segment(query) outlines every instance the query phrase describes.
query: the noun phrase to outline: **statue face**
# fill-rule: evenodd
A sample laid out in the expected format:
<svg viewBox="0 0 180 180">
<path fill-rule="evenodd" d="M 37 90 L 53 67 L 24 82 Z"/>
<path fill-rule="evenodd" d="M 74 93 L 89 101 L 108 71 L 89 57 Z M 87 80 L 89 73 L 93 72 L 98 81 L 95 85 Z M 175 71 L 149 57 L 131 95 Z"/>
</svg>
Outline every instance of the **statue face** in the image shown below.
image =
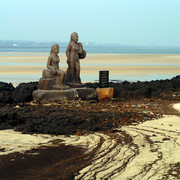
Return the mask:
<svg viewBox="0 0 180 180">
<path fill-rule="evenodd" d="M 54 51 L 57 55 L 59 52 L 59 47 L 57 45 L 54 50 Z"/>
<path fill-rule="evenodd" d="M 77 43 L 78 41 L 78 34 L 76 33 L 74 33 L 72 37 L 72 40 Z"/>
<path fill-rule="evenodd" d="M 51 52 L 55 53 L 56 54 L 60 53 L 59 52 L 59 45 L 57 44 L 53 44 L 51 47 Z"/>
</svg>

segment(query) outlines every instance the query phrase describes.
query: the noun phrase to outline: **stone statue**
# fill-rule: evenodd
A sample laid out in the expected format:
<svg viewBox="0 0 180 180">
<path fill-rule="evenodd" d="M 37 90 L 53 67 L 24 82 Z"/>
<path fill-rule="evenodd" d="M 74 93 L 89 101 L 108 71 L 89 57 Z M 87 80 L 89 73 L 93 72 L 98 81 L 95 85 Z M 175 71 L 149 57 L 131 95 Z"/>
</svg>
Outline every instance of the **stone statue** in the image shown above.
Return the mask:
<svg viewBox="0 0 180 180">
<path fill-rule="evenodd" d="M 66 74 L 67 74 L 66 79 L 66 83 L 72 87 L 79 87 L 83 85 L 81 82 L 80 75 L 80 63 L 79 59 L 82 59 L 86 57 L 86 51 L 83 50 L 83 47 L 81 43 L 78 43 L 78 34 L 75 32 L 71 34 L 71 39 L 69 44 L 66 50 L 67 61 L 68 67 Z"/>
<path fill-rule="evenodd" d="M 39 84 L 39 89 L 50 90 L 64 90 L 69 88 L 69 86 L 65 85 L 66 75 L 66 73 L 62 70 L 59 69 L 59 62 L 60 62 L 58 54 L 59 52 L 59 45 L 57 44 L 53 44 L 51 48 L 50 56 L 48 57 L 47 68 L 49 69 L 44 69 L 42 74 L 43 78 L 40 79 Z"/>
</svg>

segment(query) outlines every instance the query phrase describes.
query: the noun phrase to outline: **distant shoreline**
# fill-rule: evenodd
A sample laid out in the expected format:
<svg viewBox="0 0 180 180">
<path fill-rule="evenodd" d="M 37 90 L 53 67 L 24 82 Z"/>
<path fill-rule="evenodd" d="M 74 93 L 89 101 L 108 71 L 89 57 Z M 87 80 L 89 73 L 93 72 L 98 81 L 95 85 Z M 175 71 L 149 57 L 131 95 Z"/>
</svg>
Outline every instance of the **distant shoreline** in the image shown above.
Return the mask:
<svg viewBox="0 0 180 180">
<path fill-rule="evenodd" d="M 156 53 L 115 53 L 111 52 L 113 53 L 106 52 L 108 53 L 101 52 L 103 53 L 99 52 L 97 53 L 91 52 L 87 52 L 87 56 L 88 54 L 95 55 L 133 55 L 131 56 L 136 55 L 180 55 L 180 51 L 179 53 L 173 53 L 175 54 L 171 53 L 158 53 L 160 54 Z M 32 55 L 33 54 L 49 54 L 49 52 L 1 52 L 0 50 L 0 56 L 3 54 L 21 54 L 19 55 L 24 54 L 28 54 Z M 59 55 L 64 54 L 66 53 L 64 52 L 60 52 Z"/>
<path fill-rule="evenodd" d="M 129 45 L 109 44 L 96 44 L 90 43 L 90 44 L 82 42 L 84 50 L 88 53 L 107 54 L 156 54 L 180 54 L 180 47 L 158 46 L 141 46 Z M 57 42 L 45 43 L 41 43 L 33 42 L 35 43 L 29 42 L 9 42 L 7 43 L 0 41 L 0 52 L 9 52 L 14 53 L 12 52 L 23 53 L 49 53 L 51 48 L 52 43 L 58 43 L 60 46 L 60 51 L 61 53 L 65 53 L 68 43 Z"/>
</svg>

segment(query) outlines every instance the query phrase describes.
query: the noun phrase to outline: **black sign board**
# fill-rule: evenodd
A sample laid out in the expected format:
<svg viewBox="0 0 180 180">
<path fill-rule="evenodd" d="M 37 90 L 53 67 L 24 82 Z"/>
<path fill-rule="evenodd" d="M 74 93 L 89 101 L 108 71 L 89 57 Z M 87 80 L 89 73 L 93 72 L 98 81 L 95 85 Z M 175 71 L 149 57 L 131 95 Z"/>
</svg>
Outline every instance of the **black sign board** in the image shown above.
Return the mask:
<svg viewBox="0 0 180 180">
<path fill-rule="evenodd" d="M 109 71 L 99 71 L 99 82 L 100 88 L 108 87 L 109 85 Z"/>
</svg>

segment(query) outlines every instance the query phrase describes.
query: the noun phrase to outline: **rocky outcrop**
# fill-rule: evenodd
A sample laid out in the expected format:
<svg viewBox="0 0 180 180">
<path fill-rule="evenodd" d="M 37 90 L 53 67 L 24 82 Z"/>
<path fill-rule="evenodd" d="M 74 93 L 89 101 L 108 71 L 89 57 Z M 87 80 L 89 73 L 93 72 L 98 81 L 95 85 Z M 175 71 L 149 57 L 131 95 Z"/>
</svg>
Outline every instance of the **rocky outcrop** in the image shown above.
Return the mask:
<svg viewBox="0 0 180 180">
<path fill-rule="evenodd" d="M 31 101 L 33 100 L 32 93 L 34 91 L 38 88 L 38 83 L 36 82 L 32 82 L 28 83 L 22 83 L 18 85 L 15 89 L 14 93 L 13 94 L 13 101 L 16 102 L 26 102 Z"/>
<path fill-rule="evenodd" d="M 14 91 L 14 89 L 15 89 L 11 83 L 0 82 L 0 103 L 9 103 L 13 102 L 12 95 Z"/>
<path fill-rule="evenodd" d="M 170 80 L 166 79 L 167 80 L 160 80 L 145 82 L 132 82 L 125 81 L 121 83 L 116 83 L 110 82 L 108 86 L 113 87 L 114 91 L 114 98 L 127 99 L 125 100 L 132 99 L 157 98 L 163 99 L 174 100 L 180 100 L 180 76 L 176 76 Z M 0 103 L 26 102 L 33 100 L 32 93 L 34 91 L 38 88 L 38 82 L 23 83 L 19 84 L 15 89 L 11 83 L 0 82 Z M 77 89 L 80 98 L 84 100 L 96 98 L 96 94 L 93 94 L 94 90 L 92 89 L 95 89 L 99 87 L 99 83 L 87 83 L 84 85 L 88 88 L 93 88 L 88 90 L 84 91 L 84 89 Z"/>
<path fill-rule="evenodd" d="M 160 80 L 145 82 L 141 82 L 139 81 L 135 82 L 131 82 L 125 81 L 121 83 L 115 83 L 111 82 L 110 81 L 109 86 L 114 88 L 114 96 L 115 98 L 126 99 L 126 100 L 131 99 L 137 99 L 152 98 L 156 98 L 172 100 L 180 100 L 180 76 L 176 76 L 170 80 L 168 79 L 164 80 Z M 85 83 L 86 87 L 96 88 L 100 85 L 97 83 Z"/>
<path fill-rule="evenodd" d="M 15 89 L 11 83 L 0 82 L 0 103 L 5 103 L 22 102 L 27 102 L 32 100 L 33 99 L 32 94 L 33 91 L 37 89 L 38 85 L 38 83 L 37 82 L 23 83 L 19 84 Z"/>
</svg>

